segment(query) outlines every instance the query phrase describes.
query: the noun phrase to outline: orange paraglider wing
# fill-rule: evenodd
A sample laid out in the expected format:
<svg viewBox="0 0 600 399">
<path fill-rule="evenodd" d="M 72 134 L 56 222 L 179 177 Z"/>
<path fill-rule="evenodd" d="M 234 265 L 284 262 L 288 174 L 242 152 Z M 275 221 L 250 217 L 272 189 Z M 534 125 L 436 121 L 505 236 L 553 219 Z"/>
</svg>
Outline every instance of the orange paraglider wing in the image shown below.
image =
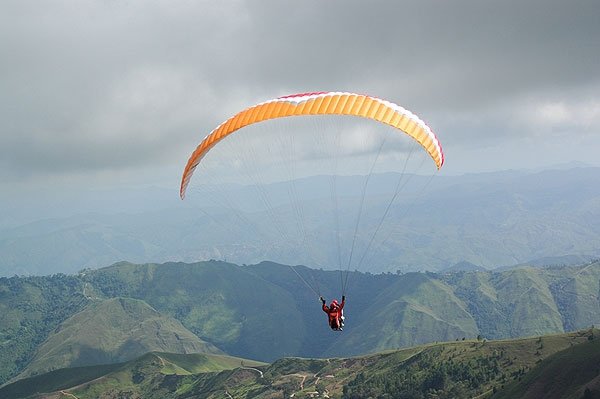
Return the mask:
<svg viewBox="0 0 600 399">
<path fill-rule="evenodd" d="M 227 136 L 246 126 L 271 119 L 293 116 L 314 115 L 343 115 L 356 116 L 374 120 L 391 126 L 407 134 L 419 143 L 428 153 L 435 163 L 438 169 L 442 167 L 444 160 L 443 150 L 436 136 L 426 124 L 414 114 L 400 106 L 391 102 L 367 95 L 342 92 L 313 92 L 286 96 L 260 103 L 241 111 L 218 126 L 206 136 L 191 155 L 184 169 L 180 189 L 180 195 L 183 200 L 188 185 L 195 169 L 205 155 L 220 141 Z"/>
</svg>

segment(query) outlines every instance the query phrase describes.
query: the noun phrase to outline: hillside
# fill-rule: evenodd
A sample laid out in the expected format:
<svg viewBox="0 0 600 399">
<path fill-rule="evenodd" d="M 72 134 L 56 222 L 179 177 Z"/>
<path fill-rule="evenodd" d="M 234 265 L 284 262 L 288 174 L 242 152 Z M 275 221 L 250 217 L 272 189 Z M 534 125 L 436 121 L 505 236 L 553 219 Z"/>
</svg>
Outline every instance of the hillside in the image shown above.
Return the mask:
<svg viewBox="0 0 600 399">
<path fill-rule="evenodd" d="M 512 398 L 533 399 L 537 398 L 558 399 L 600 398 L 600 341 L 595 335 L 591 335 L 592 339 L 581 344 L 572 346 L 543 360 L 527 374 L 507 385 L 505 389 L 493 396 L 494 399 L 508 399 Z"/>
<path fill-rule="evenodd" d="M 340 254 L 346 264 L 354 236 L 357 210 L 364 176 L 341 176 L 336 180 L 339 202 L 334 206 L 331 200 L 331 177 L 316 176 L 293 181 L 298 200 L 290 205 L 289 184 L 273 183 L 262 188 L 263 196 L 257 195 L 255 187 L 231 185 L 218 197 L 231 199 L 232 204 L 213 201 L 201 193 L 191 192 L 185 202 L 178 201 L 176 192 L 156 189 L 110 193 L 96 193 L 93 197 L 56 205 L 56 217 L 29 221 L 16 226 L 0 228 L 0 276 L 31 274 L 74 273 L 85 267 L 97 268 L 125 259 L 135 263 L 221 259 L 240 264 L 257 263 L 266 259 L 288 264 L 302 264 L 327 269 L 338 268 Z M 400 196 L 390 211 L 364 262 L 351 265 L 364 272 L 439 271 L 464 261 L 489 269 L 502 265 L 522 264 L 533 259 L 545 259 L 553 264 L 567 253 L 582 260 L 600 256 L 600 168 L 575 168 L 567 170 L 512 171 L 454 176 L 437 176 L 418 197 Z M 393 187 L 397 186 L 399 174 L 374 174 L 370 180 L 355 245 L 357 253 L 363 252 L 376 229 Z M 338 207 L 341 251 L 337 251 L 333 212 Z M 410 183 L 418 187 L 425 185 L 427 177 L 414 175 Z M 261 199 L 267 196 L 277 215 L 266 212 Z M 89 209 L 102 209 L 94 213 L 84 212 L 86 202 L 95 205 Z M 100 194 L 109 206 L 98 201 Z M 300 223 L 306 235 L 297 230 Z"/>
<path fill-rule="evenodd" d="M 44 277 L 0 278 L 0 385 L 15 376 L 27 366 L 33 357 L 37 349 L 50 334 L 64 321 L 71 316 L 80 311 L 88 304 L 89 300 L 83 293 L 85 283 L 77 277 L 73 276 L 56 275 Z"/>
<path fill-rule="evenodd" d="M 249 360 L 220 355 L 202 354 L 178 354 L 158 352 L 151 352 L 128 362 L 84 367 L 66 368 L 53 371 L 37 376 L 23 379 L 12 384 L 0 388 L 0 397 L 18 398 L 31 396 L 41 392 L 57 392 L 57 395 L 43 395 L 43 397 L 60 397 L 65 390 L 77 389 L 86 392 L 81 395 L 89 397 L 102 394 L 110 396 L 112 391 L 122 391 L 128 389 L 143 390 L 148 385 L 152 385 L 146 394 L 153 393 L 147 398 L 154 397 L 159 398 L 163 391 L 155 385 L 157 381 L 155 376 L 162 376 L 161 381 L 165 376 L 174 375 L 188 375 L 206 373 L 212 373 L 242 367 L 259 367 L 265 364 Z"/>
<path fill-rule="evenodd" d="M 107 399 L 123 397 L 163 398 L 168 399 L 198 397 L 210 399 L 223 398 L 279 398 L 298 397 L 359 399 L 368 397 L 461 398 L 567 397 L 557 395 L 574 394 L 570 397 L 579 398 L 587 388 L 592 398 L 600 394 L 597 384 L 600 375 L 597 367 L 600 350 L 597 330 L 587 330 L 574 333 L 505 341 L 455 341 L 428 345 L 352 358 L 313 359 L 291 358 L 280 359 L 269 365 L 262 365 L 238 359 L 224 359 L 210 355 L 172 355 L 161 353 L 148 354 L 136 360 L 108 369 L 93 368 L 60 370 L 0 388 L 0 394 L 13 397 L 58 398 L 62 395 L 73 395 L 81 399 L 101 397 Z M 49 393 L 35 396 L 35 388 Z M 207 361 L 212 362 L 210 367 L 202 366 Z"/>
<path fill-rule="evenodd" d="M 175 319 L 161 314 L 142 301 L 126 298 L 114 298 L 92 303 L 82 310 L 60 324 L 37 350 L 36 354 L 25 370 L 16 378 L 24 378 L 57 369 L 99 364 L 117 363 L 133 359 L 149 352 L 158 351 L 176 353 L 223 353 L 213 345 L 202 341 Z"/>
</svg>

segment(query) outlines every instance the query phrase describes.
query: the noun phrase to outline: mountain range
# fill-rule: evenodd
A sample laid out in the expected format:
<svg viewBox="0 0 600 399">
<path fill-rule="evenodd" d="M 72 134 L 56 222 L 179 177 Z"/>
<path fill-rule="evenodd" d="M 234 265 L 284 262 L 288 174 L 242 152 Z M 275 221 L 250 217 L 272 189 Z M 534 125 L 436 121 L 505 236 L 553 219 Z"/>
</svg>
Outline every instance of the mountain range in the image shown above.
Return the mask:
<svg viewBox="0 0 600 399">
<path fill-rule="evenodd" d="M 600 324 L 600 262 L 596 261 L 577 266 L 539 268 L 527 267 L 495 272 L 377 274 L 350 272 L 347 276 L 346 328 L 343 333 L 332 333 L 320 308 L 319 294 L 330 300 L 339 296 L 342 272 L 264 262 L 256 265 L 240 266 L 220 261 L 194 263 L 134 264 L 122 262 L 103 269 L 85 271 L 76 275 L 64 275 L 0 278 L 0 382 L 36 375 L 55 369 L 128 361 L 151 351 L 182 353 L 222 354 L 268 362 L 287 356 L 318 357 L 350 356 L 435 342 L 474 338 L 495 339 L 534 336 L 572 331 Z M 315 293 L 304 283 L 309 281 L 317 283 Z"/>
<path fill-rule="evenodd" d="M 455 176 L 402 176 L 396 173 L 374 174 L 367 181 L 365 176 L 317 176 L 260 186 L 231 185 L 214 187 L 217 196 L 206 195 L 210 188 L 190 192 L 183 203 L 177 197 L 177 190 L 145 189 L 92 193 L 89 197 L 75 196 L 54 204 L 51 199 L 26 199 L 31 209 L 27 217 L 16 218 L 10 211 L 11 205 L 0 200 L 0 208 L 8 210 L 0 215 L 0 275 L 44 275 L 56 273 L 74 273 L 86 267 L 97 268 L 122 260 L 139 263 L 172 261 L 195 262 L 201 260 L 218 259 L 240 264 L 252 264 L 267 259 L 286 264 L 302 264 L 327 270 L 347 268 L 367 272 L 441 271 L 461 262 L 468 262 L 485 269 L 529 263 L 533 260 L 568 258 L 590 259 L 600 257 L 600 168 L 580 167 L 560 170 L 495 172 Z M 403 177 L 409 183 L 395 196 L 395 190 Z M 43 219 L 41 209 L 55 217 Z"/>
</svg>

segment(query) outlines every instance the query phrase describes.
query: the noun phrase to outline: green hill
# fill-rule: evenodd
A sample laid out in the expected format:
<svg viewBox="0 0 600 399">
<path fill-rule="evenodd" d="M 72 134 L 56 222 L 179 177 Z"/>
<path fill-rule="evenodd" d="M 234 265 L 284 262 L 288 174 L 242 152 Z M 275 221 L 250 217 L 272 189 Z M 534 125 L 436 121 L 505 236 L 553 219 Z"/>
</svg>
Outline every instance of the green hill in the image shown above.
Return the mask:
<svg viewBox="0 0 600 399">
<path fill-rule="evenodd" d="M 502 391 L 493 396 L 494 399 L 503 399 L 518 398 L 527 399 L 531 398 L 560 399 L 600 398 L 600 339 L 595 338 L 581 344 L 573 346 L 550 356 L 542 361 L 528 373 L 510 384 Z"/>
<path fill-rule="evenodd" d="M 61 324 L 38 349 L 31 362 L 18 378 L 28 377 L 56 369 L 99 364 L 117 363 L 133 359 L 151 351 L 160 351 L 178 353 L 223 353 L 213 345 L 202 341 L 175 319 L 161 314 L 142 301 L 128 298 L 114 298 L 92 303 L 80 312 L 74 315 Z"/>
<path fill-rule="evenodd" d="M 80 311 L 90 302 L 83 293 L 84 282 L 75 276 L 56 275 L 44 277 L 24 277 L 0 278 L 0 385 L 22 371 L 32 359 L 37 349 L 50 334 L 67 318 Z"/>
<path fill-rule="evenodd" d="M 514 340 L 486 341 L 455 341 L 420 346 L 358 357 L 321 359 L 283 358 L 269 365 L 264 365 L 240 359 L 210 355 L 173 355 L 162 353 L 153 353 L 111 369 L 92 368 L 59 370 L 0 388 L 0 397 L 60 398 L 61 393 L 83 399 L 101 397 L 107 399 L 129 397 L 174 399 L 193 398 L 324 398 L 447 398 L 584 397 L 586 387 L 591 398 L 598 394 L 600 347 L 597 329 L 571 333 Z M 45 390 L 49 394 L 35 395 Z"/>
<path fill-rule="evenodd" d="M 0 388 L 0 397 L 4 398 L 45 397 L 53 397 L 52 392 L 57 392 L 56 397 L 61 397 L 60 391 L 78 391 L 77 395 L 90 398 L 95 397 L 110 397 L 110 391 L 121 392 L 130 389 L 143 392 L 149 384 L 148 394 L 154 391 L 153 396 L 143 396 L 160 398 L 161 389 L 155 386 L 152 377 L 157 376 L 164 378 L 173 375 L 186 375 L 206 373 L 210 373 L 242 367 L 258 367 L 264 365 L 264 363 L 222 355 L 204 354 L 177 354 L 158 352 L 152 352 L 128 362 L 103 365 L 59 369 L 40 375 L 23 379 Z"/>
</svg>

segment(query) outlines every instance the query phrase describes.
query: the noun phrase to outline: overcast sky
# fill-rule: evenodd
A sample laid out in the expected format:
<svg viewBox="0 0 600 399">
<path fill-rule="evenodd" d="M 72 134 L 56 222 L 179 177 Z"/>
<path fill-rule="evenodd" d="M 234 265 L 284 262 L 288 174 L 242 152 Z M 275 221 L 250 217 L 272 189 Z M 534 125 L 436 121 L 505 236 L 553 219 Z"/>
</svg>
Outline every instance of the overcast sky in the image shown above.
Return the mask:
<svg viewBox="0 0 600 399">
<path fill-rule="evenodd" d="M 0 3 L 0 192 L 18 194 L 34 187 L 43 196 L 50 187 L 109 187 L 124 184 L 151 184 L 173 188 L 176 196 L 181 172 L 191 151 L 213 127 L 239 110 L 254 103 L 290 93 L 333 90 L 366 93 L 398 103 L 423 118 L 437 134 L 446 151 L 445 173 L 454 174 L 505 169 L 534 168 L 574 161 L 600 166 L 600 2 L 596 0 L 472 1 L 257 1 L 111 1 L 7 1 Z"/>
</svg>

